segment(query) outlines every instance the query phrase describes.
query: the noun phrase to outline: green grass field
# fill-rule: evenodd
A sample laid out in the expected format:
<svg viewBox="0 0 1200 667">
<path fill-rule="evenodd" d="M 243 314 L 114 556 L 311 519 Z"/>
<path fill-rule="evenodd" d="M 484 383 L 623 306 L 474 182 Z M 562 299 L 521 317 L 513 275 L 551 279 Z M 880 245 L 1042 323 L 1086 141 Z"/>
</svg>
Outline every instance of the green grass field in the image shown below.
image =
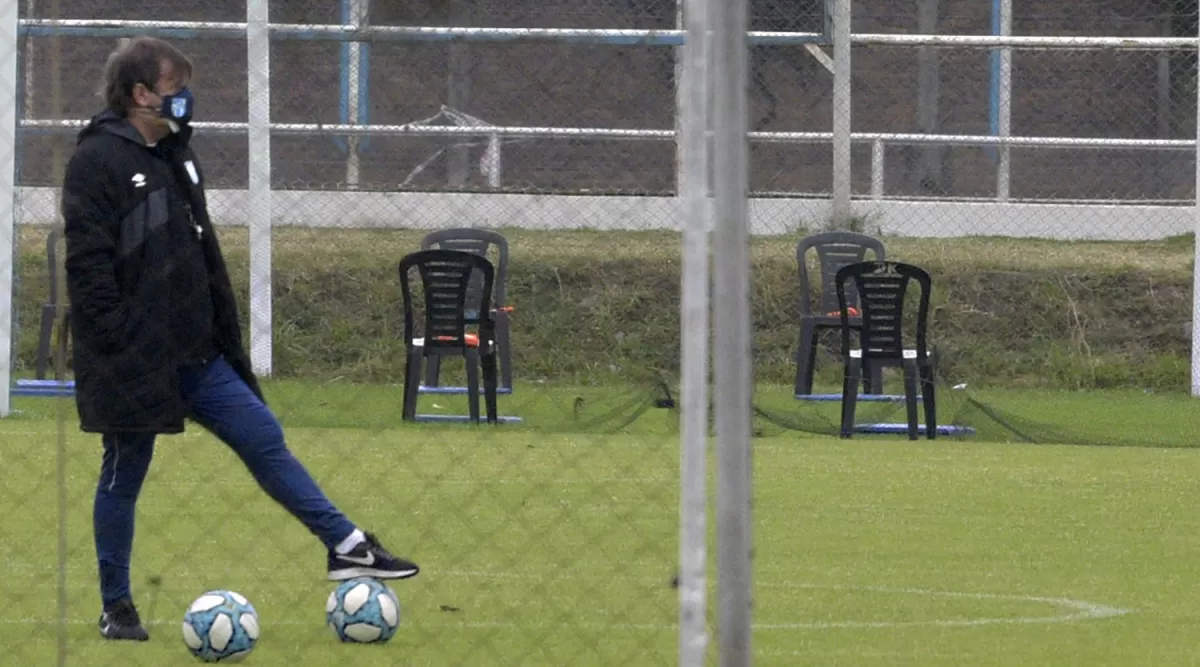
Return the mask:
<svg viewBox="0 0 1200 667">
<path fill-rule="evenodd" d="M 69 665 L 194 665 L 181 640 L 179 622 L 188 603 L 208 588 L 229 588 L 248 595 L 260 613 L 263 636 L 246 665 L 675 665 L 677 593 L 671 586 L 678 546 L 678 439 L 672 413 L 652 410 L 621 432 L 570 431 L 571 407 L 579 390 L 521 387 L 501 408 L 528 418 L 523 427 L 401 426 L 397 388 L 273 381 L 267 391 L 295 450 L 350 516 L 425 567 L 421 577 L 392 585 L 402 601 L 402 629 L 386 647 L 342 646 L 324 626 L 324 553 L 315 539 L 264 496 L 231 453 L 200 430 L 162 440 L 141 502 L 134 565 L 135 594 L 153 638 L 141 645 L 105 643 L 93 628 L 98 609 L 89 508 L 100 455 L 96 438 L 78 433 L 70 402 L 20 398 L 21 415 L 0 423 L 5 449 L 0 559 L 9 574 L 0 581 L 0 665 L 54 665 L 56 650 L 56 459 L 60 408 L 64 417 Z M 1177 434 L 1176 447 L 1093 447 L 865 438 L 846 441 L 783 432 L 754 440 L 756 665 L 998 665 L 1197 665 L 1195 629 L 1200 617 L 1200 451 L 1187 447 L 1200 431 L 1200 413 L 1186 396 L 1026 392 L 1006 397 L 1051 417 L 1137 434 L 1155 428 Z M 597 411 L 611 390 L 590 389 L 584 404 Z"/>
</svg>

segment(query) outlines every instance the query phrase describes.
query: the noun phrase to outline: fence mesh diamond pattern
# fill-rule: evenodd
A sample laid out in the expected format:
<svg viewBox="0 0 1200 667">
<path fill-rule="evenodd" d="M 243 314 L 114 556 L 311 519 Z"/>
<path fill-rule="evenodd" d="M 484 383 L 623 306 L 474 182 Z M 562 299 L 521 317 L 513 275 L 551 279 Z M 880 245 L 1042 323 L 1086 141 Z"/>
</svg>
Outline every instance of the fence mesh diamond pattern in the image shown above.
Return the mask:
<svg viewBox="0 0 1200 667">
<path fill-rule="evenodd" d="M 269 63 L 250 63 L 245 34 L 164 33 L 195 62 L 196 132 L 192 141 L 236 298 L 245 346 L 271 352 L 263 394 L 290 450 L 340 511 L 393 552 L 421 564 L 419 577 L 387 582 L 400 600 L 400 630 L 384 648 L 345 646 L 327 627 L 327 547 L 267 493 L 279 483 L 250 471 L 255 454 L 192 421 L 184 434 L 159 436 L 137 506 L 131 596 L 152 639 L 144 645 L 102 641 L 95 533 L 111 533 L 117 521 L 92 506 L 121 469 L 96 434 L 80 433 L 73 398 L 20 395 L 4 425 L 0 558 L 10 574 L 0 585 L 0 638 L 13 665 L 163 665 L 188 660 L 180 625 L 190 604 L 208 590 L 236 590 L 254 605 L 261 629 L 253 664 L 656 665 L 677 663 L 679 476 L 678 414 L 680 249 L 678 48 L 620 33 L 548 40 L 533 29 L 674 30 L 682 25 L 675 0 L 277 0 L 270 3 Z M 1128 444 L 1101 420 L 1081 427 L 1017 394 L 974 395 L 973 388 L 1181 390 L 1189 379 L 1193 215 L 1195 211 L 1196 48 L 931 46 L 854 40 L 848 108 L 839 107 L 827 6 L 822 0 L 752 0 L 750 30 L 823 34 L 812 44 L 752 45 L 749 50 L 750 207 L 755 378 L 755 662 L 779 665 L 896 655 L 879 635 L 846 644 L 825 629 L 888 626 L 901 617 L 942 630 L 972 610 L 846 602 L 915 576 L 890 549 L 910 538 L 882 518 L 870 530 L 891 540 L 858 551 L 859 522 L 888 516 L 890 483 L 854 482 L 852 499 L 825 511 L 850 476 L 819 486 L 830 471 L 874 472 L 853 453 L 793 436 L 838 435 L 837 403 L 797 400 L 800 327 L 797 241 L 829 228 L 883 238 L 889 257 L 924 266 L 935 276 L 932 316 L 944 424 L 965 425 L 982 440 Z M 98 86 L 119 31 L 23 32 L 14 50 L 19 61 L 13 367 L 20 382 L 73 379 L 75 358 L 60 351 L 55 335 L 66 294 L 59 191 L 82 124 L 103 107 Z M 495 310 L 501 381 L 498 426 L 459 424 L 470 410 L 462 356 L 446 357 L 436 375 L 406 378 L 405 303 L 397 264 L 434 231 L 463 227 L 501 230 L 508 249 L 488 254 L 506 294 Z M 850 11 L 854 35 L 1010 33 L 1036 36 L 1195 37 L 1196 5 L 1153 0 L 1015 3 L 1011 18 L 982 3 L 858 2 Z M 246 24 L 245 0 L 27 0 L 20 18 Z M 503 38 L 380 37 L 357 43 L 327 38 L 331 27 L 504 29 Z M 850 112 L 850 218 L 831 218 L 838 118 Z M 255 67 L 266 67 L 270 84 L 270 150 L 260 155 L 249 136 Z M 843 360 L 833 336 L 818 336 L 813 392 L 842 391 Z M 272 208 L 266 217 L 247 189 L 268 157 Z M 902 403 L 861 406 L 859 422 L 904 422 Z M 405 383 L 424 385 L 414 411 L 434 424 L 403 422 Z M 140 391 L 107 366 L 104 392 L 132 398 Z M 48 527 L 66 541 L 56 562 Z M 429 293 L 418 293 L 416 310 L 437 307 Z M 170 266 L 147 267 L 161 284 Z"/>
</svg>

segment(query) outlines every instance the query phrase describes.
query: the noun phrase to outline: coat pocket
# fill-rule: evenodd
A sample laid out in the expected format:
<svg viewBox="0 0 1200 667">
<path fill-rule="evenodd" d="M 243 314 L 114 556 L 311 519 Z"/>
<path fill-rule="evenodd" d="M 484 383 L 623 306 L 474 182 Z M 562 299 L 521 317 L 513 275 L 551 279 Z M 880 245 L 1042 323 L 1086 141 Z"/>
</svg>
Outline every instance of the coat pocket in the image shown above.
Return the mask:
<svg viewBox="0 0 1200 667">
<path fill-rule="evenodd" d="M 113 430 L 174 430 L 186 413 L 179 391 L 177 371 L 164 347 L 136 342 L 131 346 L 112 354 L 80 350 L 76 359 L 77 403 L 84 421 L 94 428 Z"/>
</svg>

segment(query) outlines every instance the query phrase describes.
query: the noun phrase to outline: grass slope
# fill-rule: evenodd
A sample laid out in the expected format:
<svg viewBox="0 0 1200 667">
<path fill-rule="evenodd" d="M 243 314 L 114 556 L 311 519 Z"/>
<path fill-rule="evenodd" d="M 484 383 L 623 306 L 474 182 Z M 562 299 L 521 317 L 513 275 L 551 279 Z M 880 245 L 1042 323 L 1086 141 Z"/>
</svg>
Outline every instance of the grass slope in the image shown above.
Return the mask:
<svg viewBox="0 0 1200 667">
<path fill-rule="evenodd" d="M 1181 390 L 1188 386 L 1190 337 L 1192 239 L 1184 237 L 1158 242 L 1130 243 L 1049 241 L 993 238 L 937 239 L 886 238 L 889 256 L 926 266 L 936 278 L 934 330 L 947 376 L 995 386 L 1062 388 L 1128 387 Z M 512 246 L 509 296 L 516 309 L 513 324 L 518 377 L 562 382 L 623 381 L 660 368 L 674 373 L 678 366 L 679 236 L 671 232 L 505 231 Z M 402 321 L 396 265 L 401 257 L 418 246 L 421 230 L 273 229 L 274 311 L 274 363 L 277 374 L 296 378 L 395 381 L 402 377 Z M 794 250 L 797 236 L 755 238 L 752 249 L 755 368 L 759 382 L 782 383 L 791 380 L 797 325 L 797 283 Z M 33 361 L 38 313 L 47 291 L 43 229 L 22 228 L 18 316 L 20 359 L 26 367 Z M 224 229 L 222 235 L 239 295 L 248 294 L 246 230 Z M 823 378 L 831 379 L 836 370 L 823 363 Z"/>
</svg>

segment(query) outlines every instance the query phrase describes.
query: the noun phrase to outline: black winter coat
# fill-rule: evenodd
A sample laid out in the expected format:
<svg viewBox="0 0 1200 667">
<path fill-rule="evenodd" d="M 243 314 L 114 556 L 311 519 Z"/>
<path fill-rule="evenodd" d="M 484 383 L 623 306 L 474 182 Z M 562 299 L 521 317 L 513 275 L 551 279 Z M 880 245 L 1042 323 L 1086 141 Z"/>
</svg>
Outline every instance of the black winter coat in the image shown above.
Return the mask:
<svg viewBox="0 0 1200 667">
<path fill-rule="evenodd" d="M 188 214 L 198 227 L 214 308 L 213 345 L 261 399 L 261 393 L 243 345 L 236 302 L 222 254 L 207 211 L 202 172 L 189 144 L 190 127 L 150 148 L 127 119 L 109 110 L 96 116 L 78 136 L 77 147 L 67 167 L 62 194 L 62 212 L 65 226 L 67 283 L 77 404 L 82 431 L 103 433 L 120 432 L 182 433 L 188 410 L 182 398 L 179 377 L 180 355 L 171 332 L 171 288 L 163 279 L 162 267 L 170 265 L 172 248 L 167 222 Z M 169 197 L 170 187 L 186 191 Z"/>
</svg>

